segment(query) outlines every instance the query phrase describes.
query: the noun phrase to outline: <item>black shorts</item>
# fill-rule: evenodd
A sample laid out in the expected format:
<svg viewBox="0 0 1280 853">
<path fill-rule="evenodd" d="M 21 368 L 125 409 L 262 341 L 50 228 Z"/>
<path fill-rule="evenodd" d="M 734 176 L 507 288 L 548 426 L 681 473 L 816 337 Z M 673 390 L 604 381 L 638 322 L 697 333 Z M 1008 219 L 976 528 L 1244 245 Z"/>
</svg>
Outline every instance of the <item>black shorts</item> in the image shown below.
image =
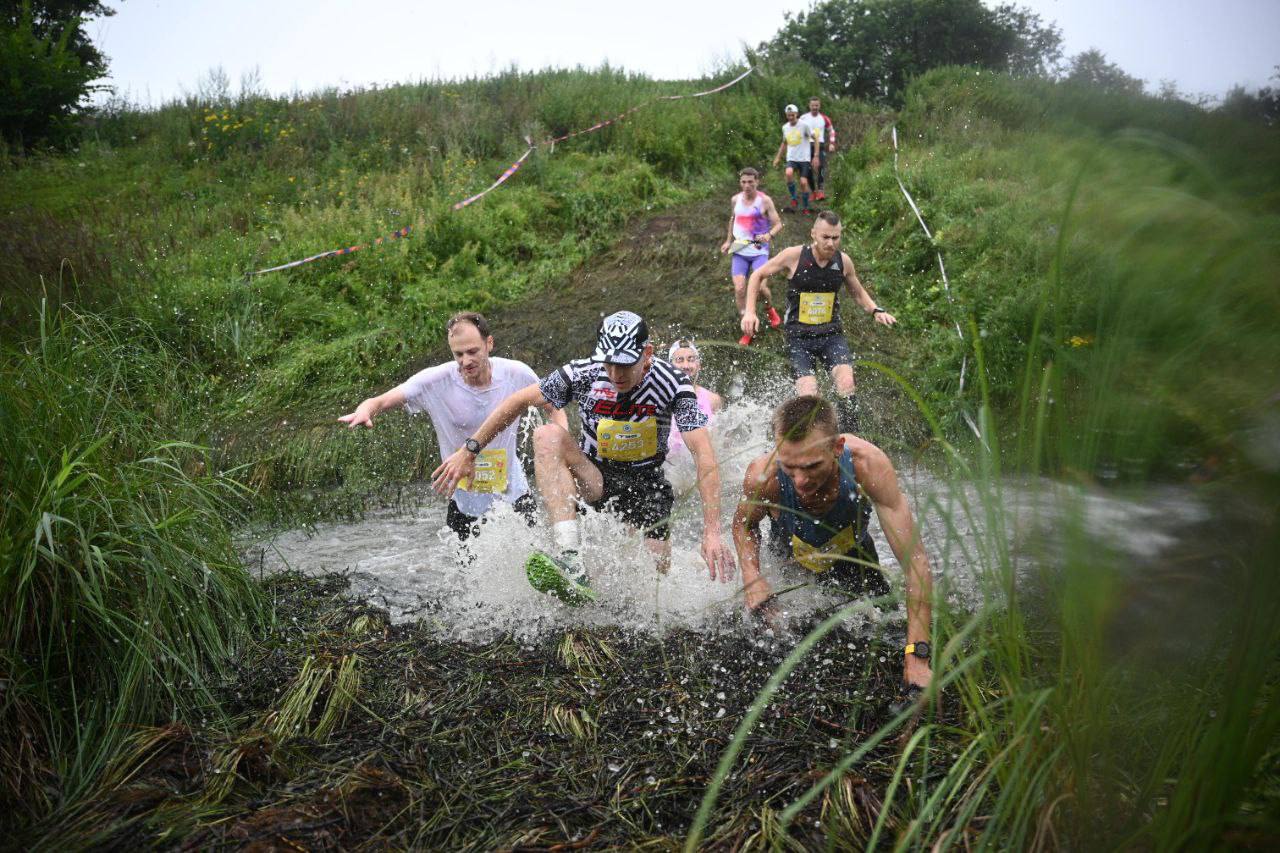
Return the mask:
<svg viewBox="0 0 1280 853">
<path fill-rule="evenodd" d="M 619 467 L 601 462 L 592 458 L 591 460 L 601 472 L 603 479 L 603 492 L 601 498 L 586 505 L 598 511 L 610 511 L 620 516 L 626 523 L 643 531 L 646 539 L 669 540 L 670 534 L 668 522 L 674 504 L 674 491 L 659 465 L 636 469 Z"/>
<path fill-rule="evenodd" d="M 816 374 L 817 361 L 823 362 L 829 370 L 839 365 L 852 365 L 853 358 L 845 336 L 841 331 L 824 335 L 810 336 L 789 333 L 786 338 L 789 364 L 795 378 Z"/>
<path fill-rule="evenodd" d="M 448 505 L 446 517 L 446 525 L 463 541 L 474 535 L 479 535 L 480 527 L 486 520 L 484 516 L 478 517 L 468 515 L 460 511 L 455 502 L 451 499 Z M 531 494 L 525 493 L 512 504 L 513 509 L 524 517 L 528 526 L 535 526 L 537 518 L 537 507 L 536 502 Z"/>
<path fill-rule="evenodd" d="M 787 161 L 787 166 L 793 169 L 797 177 L 802 177 L 812 183 L 813 177 L 812 166 L 811 161 Z"/>
</svg>

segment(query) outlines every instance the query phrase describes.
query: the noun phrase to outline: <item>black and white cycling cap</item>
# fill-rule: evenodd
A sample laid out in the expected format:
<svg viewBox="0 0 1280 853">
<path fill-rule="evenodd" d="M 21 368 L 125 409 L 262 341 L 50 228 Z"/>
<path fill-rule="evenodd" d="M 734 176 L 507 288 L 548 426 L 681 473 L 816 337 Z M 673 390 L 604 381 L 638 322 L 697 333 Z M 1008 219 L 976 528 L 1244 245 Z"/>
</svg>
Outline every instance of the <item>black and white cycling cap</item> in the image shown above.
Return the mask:
<svg viewBox="0 0 1280 853">
<path fill-rule="evenodd" d="M 645 321 L 638 315 L 629 311 L 619 311 L 603 319 L 598 330 L 596 348 L 590 360 L 595 362 L 624 365 L 631 365 L 640 360 L 650 336 Z"/>
</svg>

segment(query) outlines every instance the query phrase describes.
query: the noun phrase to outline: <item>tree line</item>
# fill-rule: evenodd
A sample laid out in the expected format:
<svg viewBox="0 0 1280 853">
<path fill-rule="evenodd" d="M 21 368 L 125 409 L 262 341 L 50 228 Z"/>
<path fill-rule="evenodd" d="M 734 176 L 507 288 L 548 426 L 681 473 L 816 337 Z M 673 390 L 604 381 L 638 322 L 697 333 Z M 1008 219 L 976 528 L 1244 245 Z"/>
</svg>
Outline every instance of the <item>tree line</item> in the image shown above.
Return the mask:
<svg viewBox="0 0 1280 853">
<path fill-rule="evenodd" d="M 979 0 L 822 0 L 806 12 L 786 16 L 786 23 L 773 38 L 748 53 L 759 60 L 799 60 L 812 66 L 830 93 L 897 108 L 911 79 L 938 66 L 963 65 L 1020 75 L 1048 77 L 1112 93 L 1138 95 L 1146 93 L 1146 85 L 1093 48 L 1063 61 L 1061 31 L 1029 10 L 1011 3 L 988 8 Z M 107 73 L 108 61 L 92 43 L 84 30 L 84 20 L 116 14 L 100 0 L 0 0 L 0 138 L 18 150 L 61 145 L 75 137 L 77 117 L 92 112 L 88 104 L 91 93 L 111 88 L 100 83 Z M 1280 123 L 1280 89 L 1280 85 L 1251 92 L 1237 85 L 1217 108 L 1237 117 L 1274 126 Z M 1163 81 L 1156 95 L 1210 106 L 1213 100 L 1182 94 L 1171 81 Z"/>
</svg>

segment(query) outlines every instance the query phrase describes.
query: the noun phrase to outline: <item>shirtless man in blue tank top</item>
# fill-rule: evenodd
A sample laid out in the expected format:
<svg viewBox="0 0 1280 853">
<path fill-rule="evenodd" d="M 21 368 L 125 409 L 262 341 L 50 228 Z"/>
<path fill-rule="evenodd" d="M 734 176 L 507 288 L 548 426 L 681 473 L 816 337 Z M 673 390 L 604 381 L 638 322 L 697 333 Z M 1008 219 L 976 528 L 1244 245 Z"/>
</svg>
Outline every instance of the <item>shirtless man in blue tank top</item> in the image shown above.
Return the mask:
<svg viewBox="0 0 1280 853">
<path fill-rule="evenodd" d="M 817 396 L 799 396 L 786 401 L 775 412 L 773 425 L 778 447 L 749 463 L 732 528 L 747 604 L 754 611 L 768 603 L 772 588 L 760 572 L 760 521 L 771 518 L 771 540 L 792 562 L 815 574 L 817 581 L 856 595 L 884 595 L 890 591 L 868 529 L 872 508 L 905 575 L 907 626 L 904 648 L 904 683 L 909 687 L 926 688 L 932 678 L 929 643 L 931 619 L 932 580 L 929 563 L 904 494 L 900 491 L 893 465 L 883 451 L 870 442 L 838 430 L 833 406 Z"/>
<path fill-rule="evenodd" d="M 839 217 L 832 211 L 823 211 L 814 222 L 810 245 L 789 247 L 756 269 L 749 279 L 741 326 L 744 335 L 754 335 L 760 326 L 755 307 L 758 293 L 770 276 L 786 270 L 789 278 L 784 326 L 789 360 L 795 380 L 795 393 L 800 396 L 817 394 L 816 366 L 821 361 L 829 370 L 835 386 L 841 429 L 846 432 L 857 432 L 853 359 L 843 329 L 839 308 L 839 292 L 843 286 L 863 310 L 879 325 L 893 326 L 896 318 L 880 307 L 864 288 L 847 253 L 840 250 L 842 228 Z"/>
</svg>

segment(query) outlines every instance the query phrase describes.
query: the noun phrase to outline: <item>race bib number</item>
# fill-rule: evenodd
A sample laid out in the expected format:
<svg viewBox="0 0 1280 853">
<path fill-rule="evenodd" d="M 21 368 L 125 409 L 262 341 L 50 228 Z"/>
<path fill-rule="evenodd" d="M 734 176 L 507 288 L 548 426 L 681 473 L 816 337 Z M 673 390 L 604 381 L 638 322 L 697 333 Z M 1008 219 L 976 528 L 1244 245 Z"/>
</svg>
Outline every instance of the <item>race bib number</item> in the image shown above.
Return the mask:
<svg viewBox="0 0 1280 853">
<path fill-rule="evenodd" d="M 793 534 L 791 542 L 793 557 L 800 566 L 816 574 L 827 573 L 838 561 L 849 562 L 848 555 L 857 548 L 857 535 L 851 525 L 845 528 L 833 536 L 825 543 L 819 546 L 811 545 Z"/>
<path fill-rule="evenodd" d="M 482 449 L 475 461 L 475 468 L 473 476 L 459 481 L 457 488 L 468 492 L 496 494 L 506 493 L 508 485 L 508 457 L 506 449 L 502 448 Z"/>
<path fill-rule="evenodd" d="M 832 322 L 836 294 L 832 292 L 824 293 L 809 293 L 801 292 L 799 296 L 799 307 L 798 319 L 801 324 L 817 325 Z"/>
<path fill-rule="evenodd" d="M 639 421 L 629 421 L 601 420 L 597 427 L 597 440 L 601 458 L 622 462 L 638 462 L 657 455 L 657 444 L 658 424 L 656 418 L 649 417 Z"/>
<path fill-rule="evenodd" d="M 783 132 L 786 143 L 790 147 L 795 147 L 804 142 L 806 138 L 803 126 L 798 125 Z"/>
</svg>

